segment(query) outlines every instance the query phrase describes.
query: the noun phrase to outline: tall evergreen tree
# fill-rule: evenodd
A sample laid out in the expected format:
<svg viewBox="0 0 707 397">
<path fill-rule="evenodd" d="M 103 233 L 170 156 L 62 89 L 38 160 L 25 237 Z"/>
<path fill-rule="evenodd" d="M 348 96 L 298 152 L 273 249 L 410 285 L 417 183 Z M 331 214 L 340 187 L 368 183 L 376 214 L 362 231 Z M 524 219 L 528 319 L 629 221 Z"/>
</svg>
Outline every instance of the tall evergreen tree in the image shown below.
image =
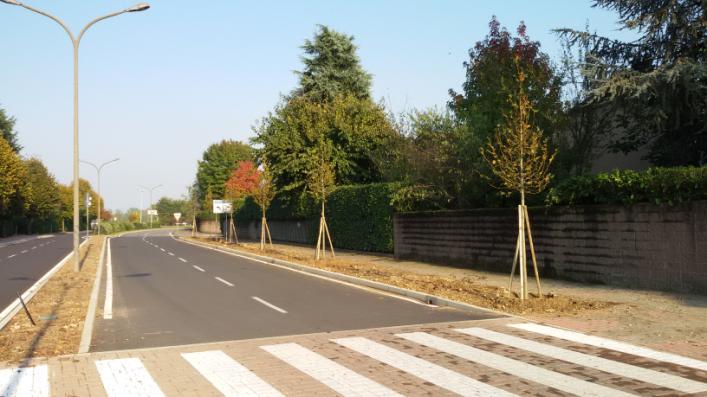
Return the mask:
<svg viewBox="0 0 707 397">
<path fill-rule="evenodd" d="M 357 47 L 353 44 L 354 37 L 341 33 L 320 24 L 317 32 L 312 40 L 307 39 L 302 47 L 304 54 L 302 60 L 305 70 L 296 72 L 299 77 L 299 86 L 294 92 L 294 96 L 303 96 L 316 102 L 326 102 L 343 95 L 351 95 L 359 99 L 370 99 L 371 75 L 364 70 L 356 53 Z"/>
<path fill-rule="evenodd" d="M 7 115 L 4 109 L 0 108 L 0 135 L 11 147 L 18 154 L 22 148 L 19 144 L 17 140 L 17 134 L 14 128 L 16 122 L 15 118 Z"/>
<path fill-rule="evenodd" d="M 649 150 L 648 159 L 656 165 L 699 165 L 707 163 L 707 30 L 707 8 L 703 0 L 595 0 L 593 6 L 604 8 L 617 12 L 622 29 L 635 31 L 640 37 L 632 42 L 623 42 L 587 32 L 564 28 L 555 30 L 562 37 L 568 38 L 573 45 L 588 47 L 587 72 L 593 81 L 587 97 L 588 103 L 599 103 L 611 110 L 614 134 L 610 145 L 616 150 L 628 152 L 647 145 Z"/>
</svg>

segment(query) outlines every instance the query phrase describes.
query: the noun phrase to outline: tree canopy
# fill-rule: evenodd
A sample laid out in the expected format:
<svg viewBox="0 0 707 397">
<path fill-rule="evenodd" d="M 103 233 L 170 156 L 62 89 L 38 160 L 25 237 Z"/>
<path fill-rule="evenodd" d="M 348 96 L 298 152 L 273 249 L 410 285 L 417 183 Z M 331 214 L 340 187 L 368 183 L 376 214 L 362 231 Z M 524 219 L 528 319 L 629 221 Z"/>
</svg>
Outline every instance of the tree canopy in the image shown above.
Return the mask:
<svg viewBox="0 0 707 397">
<path fill-rule="evenodd" d="M 591 77 L 592 82 L 586 102 L 603 104 L 610 114 L 613 128 L 610 145 L 615 150 L 629 152 L 647 146 L 649 152 L 647 158 L 655 165 L 701 165 L 707 161 L 707 48 L 707 25 L 705 21 L 707 9 L 701 0 L 595 0 L 593 6 L 617 12 L 622 29 L 635 31 L 639 36 L 637 40 L 626 42 L 603 37 L 593 33 L 564 28 L 556 30 L 562 37 L 568 38 L 571 44 L 588 48 L 586 73 Z"/>
<path fill-rule="evenodd" d="M 7 115 L 4 109 L 0 108 L 0 135 L 10 146 L 18 154 L 22 148 L 19 144 L 17 138 L 17 134 L 14 128 L 16 122 L 15 118 Z"/>
<path fill-rule="evenodd" d="M 517 36 L 512 36 L 494 16 L 489 24 L 489 32 L 486 37 L 469 50 L 469 61 L 465 62 L 466 78 L 460 93 L 450 89 L 451 100 L 447 103 L 456 116 L 469 127 L 472 133 L 479 137 L 468 142 L 475 147 L 472 152 L 478 152 L 478 145 L 486 141 L 504 121 L 504 116 L 511 108 L 508 99 L 517 87 L 517 77 L 514 58 L 518 58 L 522 69 L 526 72 L 527 77 L 524 84 L 524 89 L 535 111 L 531 117 L 532 122 L 548 135 L 552 134 L 557 120 L 562 112 L 561 93 L 562 82 L 553 69 L 549 56 L 540 50 L 540 43 L 529 38 L 525 24 L 521 23 L 517 29 Z"/>
<path fill-rule="evenodd" d="M 59 218 L 60 214 L 61 201 L 59 187 L 54 177 L 40 160 L 36 158 L 31 158 L 25 161 L 28 172 L 28 182 L 31 187 L 28 197 L 29 208 L 27 214 L 30 218 L 43 219 L 48 219 Z"/>
<path fill-rule="evenodd" d="M 27 198 L 31 193 L 31 189 L 27 181 L 27 177 L 28 173 L 26 165 L 8 142 L 4 138 L 0 137 L 0 171 L 0 216 L 4 217 L 24 212 L 28 206 Z"/>
<path fill-rule="evenodd" d="M 224 184 L 239 161 L 247 161 L 253 159 L 253 152 L 251 147 L 241 142 L 232 140 L 224 140 L 218 143 L 210 145 L 204 152 L 201 159 L 198 163 L 196 179 L 200 198 L 204 200 L 209 189 L 214 199 L 220 199 L 224 198 Z M 211 207 L 211 203 L 206 203 L 204 207 Z"/>
<path fill-rule="evenodd" d="M 359 99 L 370 99 L 371 75 L 364 70 L 356 53 L 357 48 L 353 42 L 354 37 L 338 32 L 323 25 L 319 25 L 318 30 L 312 40 L 307 39 L 302 47 L 304 54 L 301 59 L 304 64 L 304 69 L 295 73 L 299 76 L 299 86 L 294 92 L 294 96 L 302 96 L 316 102 L 322 102 L 331 101 L 338 96 L 349 95 Z"/>
<path fill-rule="evenodd" d="M 336 97 L 331 103 L 316 103 L 304 98 L 293 98 L 282 104 L 256 128 L 256 136 L 252 141 L 262 146 L 258 153 L 271 165 L 271 169 L 277 188 L 287 194 L 296 195 L 303 194 L 310 165 L 316 161 L 316 147 L 322 139 L 330 142 L 332 150 L 331 165 L 338 181 L 342 184 L 355 184 L 376 182 L 381 180 L 381 172 L 375 160 L 377 153 L 385 149 L 387 144 L 395 133 L 382 107 L 369 100 L 362 100 L 352 96 Z"/>
</svg>

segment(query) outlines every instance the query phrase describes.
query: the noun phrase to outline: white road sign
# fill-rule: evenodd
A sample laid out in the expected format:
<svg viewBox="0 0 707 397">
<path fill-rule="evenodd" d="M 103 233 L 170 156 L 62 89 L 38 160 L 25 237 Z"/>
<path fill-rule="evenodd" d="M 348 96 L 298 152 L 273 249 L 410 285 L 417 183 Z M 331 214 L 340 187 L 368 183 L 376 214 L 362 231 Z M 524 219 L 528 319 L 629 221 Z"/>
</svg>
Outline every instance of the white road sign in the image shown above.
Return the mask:
<svg viewBox="0 0 707 397">
<path fill-rule="evenodd" d="M 213 214 L 229 213 L 231 212 L 232 204 L 230 201 L 224 200 L 213 200 Z"/>
<path fill-rule="evenodd" d="M 180 213 L 174 213 L 173 215 L 176 221 L 179 222 L 180 219 L 182 214 Z"/>
<path fill-rule="evenodd" d="M 152 215 L 157 216 L 158 214 L 157 210 L 152 209 L 148 209 L 147 212 L 148 215 Z"/>
</svg>

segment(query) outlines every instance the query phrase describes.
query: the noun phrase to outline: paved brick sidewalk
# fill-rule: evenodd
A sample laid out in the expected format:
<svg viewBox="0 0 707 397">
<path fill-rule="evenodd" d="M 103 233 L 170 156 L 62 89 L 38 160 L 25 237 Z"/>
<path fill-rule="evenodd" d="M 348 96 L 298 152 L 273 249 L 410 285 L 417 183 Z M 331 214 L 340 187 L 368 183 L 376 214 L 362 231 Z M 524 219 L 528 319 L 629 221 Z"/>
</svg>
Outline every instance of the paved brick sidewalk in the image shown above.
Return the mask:
<svg viewBox="0 0 707 397">
<path fill-rule="evenodd" d="M 707 362 L 659 352 L 622 343 L 512 319 L 496 319 L 314 334 L 128 351 L 84 354 L 33 361 L 21 370 L 10 368 L 0 370 L 0 396 L 217 396 L 306 396 L 491 395 L 545 396 L 550 395 L 623 396 L 707 395 Z"/>
</svg>

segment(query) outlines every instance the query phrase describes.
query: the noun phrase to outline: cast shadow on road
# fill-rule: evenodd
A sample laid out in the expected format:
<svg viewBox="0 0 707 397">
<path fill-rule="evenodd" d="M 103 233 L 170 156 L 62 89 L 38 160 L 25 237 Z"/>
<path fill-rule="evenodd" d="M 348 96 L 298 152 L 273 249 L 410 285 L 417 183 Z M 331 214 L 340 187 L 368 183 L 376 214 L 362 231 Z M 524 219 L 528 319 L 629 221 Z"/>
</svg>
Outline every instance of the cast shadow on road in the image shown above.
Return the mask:
<svg viewBox="0 0 707 397">
<path fill-rule="evenodd" d="M 40 343 L 45 337 L 49 328 L 57 317 L 58 310 L 60 309 L 65 301 L 66 296 L 69 290 L 74 285 L 67 283 L 63 283 L 61 289 L 55 298 L 50 313 L 46 315 L 47 320 L 42 320 L 28 347 L 24 357 L 19 362 L 18 368 L 28 367 L 35 356 L 35 353 Z M 0 389 L 0 396 L 12 395 L 18 386 L 22 375 L 21 371 L 15 371 L 4 389 Z M 92 251 L 99 248 L 96 246 L 90 245 L 88 249 L 83 253 L 80 262 L 80 268 L 83 268 L 84 263 Z M 70 262 L 65 265 L 70 266 L 74 262 Z"/>
<path fill-rule="evenodd" d="M 131 278 L 144 277 L 148 277 L 152 275 L 152 273 L 130 273 L 132 274 L 123 275 L 119 277 L 126 278 Z"/>
</svg>

